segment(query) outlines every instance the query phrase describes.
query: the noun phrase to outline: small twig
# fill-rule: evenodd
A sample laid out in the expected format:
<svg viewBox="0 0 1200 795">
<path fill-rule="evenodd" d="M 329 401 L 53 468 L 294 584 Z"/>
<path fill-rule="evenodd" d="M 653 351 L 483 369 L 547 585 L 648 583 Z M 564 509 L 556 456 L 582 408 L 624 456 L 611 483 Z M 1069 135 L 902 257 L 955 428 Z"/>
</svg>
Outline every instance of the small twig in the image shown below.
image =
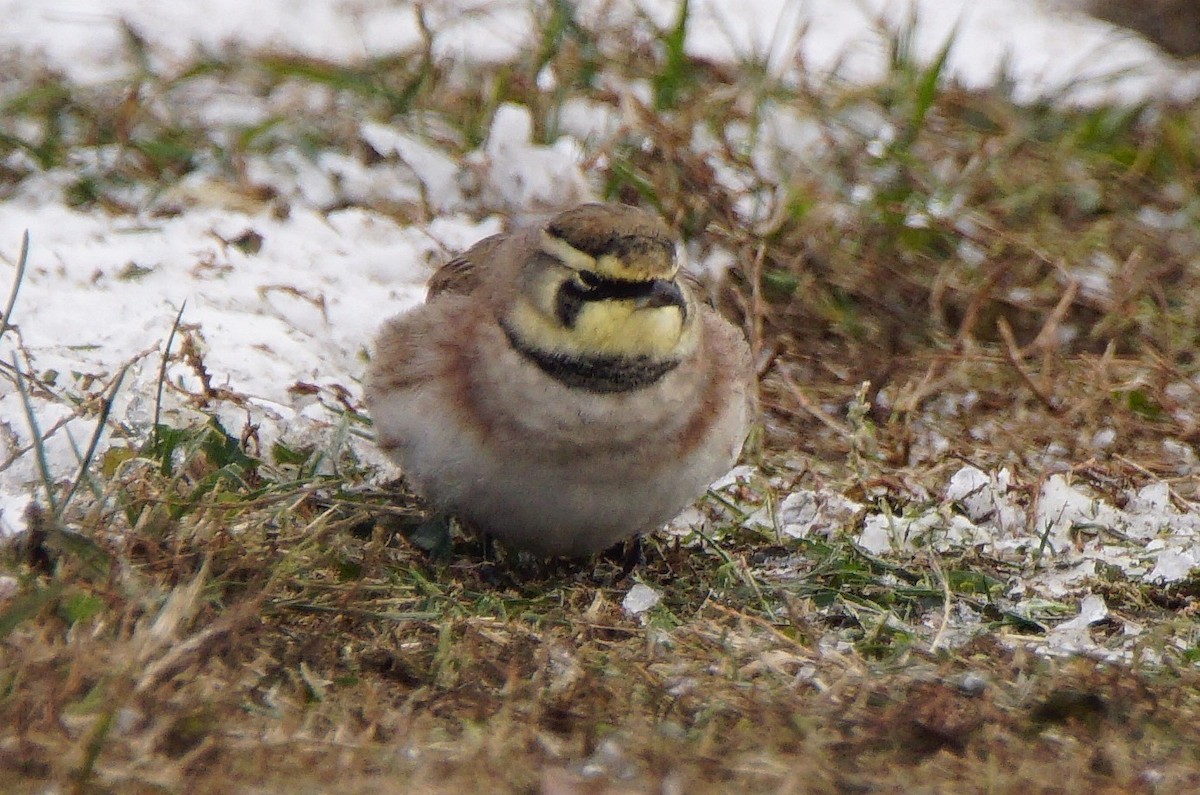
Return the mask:
<svg viewBox="0 0 1200 795">
<path fill-rule="evenodd" d="M 162 655 L 145 663 L 133 690 L 135 694 L 145 693 L 210 656 L 214 647 L 260 619 L 262 596 L 253 598 L 222 615 L 219 619 L 200 632 L 165 646 Z"/>
<path fill-rule="evenodd" d="M 1168 487 L 1168 495 L 1175 508 L 1182 513 L 1187 513 L 1194 509 L 1195 504 L 1182 497 L 1171 484 L 1171 480 L 1160 476 L 1145 466 L 1124 455 L 1118 453 L 1113 455 L 1114 460 L 1124 464 L 1150 480 L 1164 482 Z"/>
<path fill-rule="evenodd" d="M 936 652 L 940 647 L 951 620 L 951 614 L 953 602 L 953 594 L 950 588 L 949 582 L 935 555 L 930 551 L 929 557 L 931 569 L 941 582 L 943 593 L 943 606 L 941 623 L 930 644 L 930 652 Z"/>
<path fill-rule="evenodd" d="M 182 316 L 186 307 L 186 298 L 180 308 L 175 318 L 166 341 L 160 362 L 160 366 L 158 376 L 151 434 L 151 449 L 157 448 L 160 418 L 161 414 L 163 391 L 171 348 L 174 339 L 180 326 Z"/>
<path fill-rule="evenodd" d="M 1010 271 L 1016 258 L 1006 258 L 994 266 L 981 287 L 972 295 L 971 300 L 965 310 L 956 335 L 954 346 L 955 350 L 960 352 L 964 350 L 967 340 L 973 336 L 972 331 L 980 314 L 1002 279 Z"/>
<path fill-rule="evenodd" d="M 783 382 L 799 406 L 831 430 L 845 437 L 850 438 L 854 437 L 854 431 L 847 425 L 841 422 L 813 402 L 799 387 L 791 378 L 783 378 Z"/>
<path fill-rule="evenodd" d="M 1119 453 L 1113 455 L 1114 460 L 1121 462 L 1133 469 L 1142 475 L 1155 480 L 1160 479 L 1153 471 L 1141 464 Z"/>
<path fill-rule="evenodd" d="M 33 439 L 29 444 L 15 450 L 5 459 L 0 464 L 0 472 L 4 472 L 35 447 L 49 439 L 71 422 L 84 415 L 91 404 L 87 400 L 79 403 L 70 414 L 59 419 L 38 438 Z M 45 385 L 38 382 L 34 373 L 23 373 L 15 363 L 15 358 L 14 363 L 0 362 L 6 369 L 10 369 L 15 373 L 15 377 L 27 383 L 33 382 L 45 390 Z M 122 371 L 126 370 L 135 363 L 156 351 L 158 347 L 152 347 L 135 354 L 122 367 Z M 104 390 L 111 389 L 107 385 Z M 61 402 L 64 398 L 57 398 Z"/>
<path fill-rule="evenodd" d="M 419 621 L 433 621 L 443 617 L 441 612 L 427 611 L 385 612 L 341 606 L 329 606 L 306 602 L 290 601 L 272 604 L 268 603 L 265 608 L 285 609 L 310 614 L 327 614 L 374 620 L 400 622 Z"/>
<path fill-rule="evenodd" d="M 910 391 L 902 392 L 895 401 L 893 414 L 900 415 L 914 413 L 928 395 L 935 390 L 937 382 L 943 374 L 949 361 L 947 357 L 937 356 L 930 363 L 920 382 Z"/>
<path fill-rule="evenodd" d="M 1035 339 L 1021 352 L 1025 354 L 1038 350 L 1049 350 L 1054 347 L 1055 337 L 1063 319 L 1073 303 L 1079 290 L 1080 284 L 1078 279 L 1072 278 L 1068 283 L 1066 288 L 1055 307 L 1049 315 Z"/>
<path fill-rule="evenodd" d="M 777 624 L 752 613 L 741 612 L 714 601 L 705 605 L 710 609 L 736 621 L 754 624 L 767 632 L 779 642 L 790 647 L 796 655 L 812 660 L 824 655 L 824 650 L 819 654 L 796 639 L 781 631 Z M 831 653 L 837 657 L 836 652 Z"/>
<path fill-rule="evenodd" d="M 1058 415 L 1062 411 L 1036 382 L 1023 365 L 1021 353 L 1010 325 L 1003 317 L 997 320 L 997 327 L 1004 341 L 1006 357 L 1021 378 L 1043 405 L 1054 414 Z"/>
<path fill-rule="evenodd" d="M 1146 353 L 1156 366 L 1173 378 L 1190 389 L 1198 399 L 1200 397 L 1200 383 L 1183 373 L 1160 353 L 1152 348 L 1147 347 Z"/>
<path fill-rule="evenodd" d="M 82 408 L 75 412 L 58 420 L 39 438 L 35 439 L 29 444 L 16 449 L 10 456 L 0 463 L 0 473 L 5 471 L 36 446 L 48 439 L 82 414 Z"/>
</svg>

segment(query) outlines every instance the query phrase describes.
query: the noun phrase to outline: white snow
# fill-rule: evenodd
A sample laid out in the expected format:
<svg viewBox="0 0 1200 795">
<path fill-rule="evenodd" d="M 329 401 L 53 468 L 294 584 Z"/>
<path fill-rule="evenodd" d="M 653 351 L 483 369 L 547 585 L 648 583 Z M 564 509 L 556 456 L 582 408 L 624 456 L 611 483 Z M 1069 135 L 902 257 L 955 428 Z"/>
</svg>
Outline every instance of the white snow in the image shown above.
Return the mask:
<svg viewBox="0 0 1200 795">
<path fill-rule="evenodd" d="M 1047 572 L 1043 581 L 1049 590 L 1063 592 L 1068 585 L 1094 573 L 1097 563 L 1119 568 L 1129 577 L 1169 583 L 1186 578 L 1192 570 L 1200 567 L 1200 506 L 1190 502 L 1178 509 L 1172 501 L 1167 482 L 1153 482 L 1124 496 L 1124 508 L 1119 508 L 1101 496 L 1057 473 L 1045 480 L 1030 522 L 1025 522 L 1023 510 L 1007 495 L 1005 471 L 982 482 L 983 474 L 973 468 L 965 468 L 952 476 L 947 498 L 956 492 L 953 484 L 977 483 L 965 502 L 970 516 L 993 531 L 987 547 L 997 552 L 1036 549 L 1040 555 L 1060 568 Z M 992 513 L 971 512 L 971 500 L 978 508 L 997 503 L 1004 507 Z"/>
<path fill-rule="evenodd" d="M 686 48 L 690 55 L 724 63 L 760 62 L 772 73 L 823 82 L 831 78 L 863 83 L 877 80 L 887 67 L 887 41 L 892 32 L 914 26 L 913 55 L 926 63 L 953 37 L 946 71 L 967 86 L 993 85 L 1000 76 L 1010 80 L 1019 101 L 1068 95 L 1072 101 L 1137 100 L 1151 96 L 1194 97 L 1200 90 L 1200 74 L 1163 56 L 1138 36 L 1071 10 L 1071 2 L 1048 3 L 1031 0 L 697 0 L 692 3 Z M 122 23 L 145 41 L 154 69 L 169 71 L 198 52 L 233 45 L 297 53 L 335 61 L 352 61 L 413 51 L 424 46 L 418 8 L 431 32 L 434 57 L 456 63 L 499 63 L 512 59 L 534 36 L 537 4 L 522 0 L 445 0 L 436 4 L 385 0 L 208 0 L 180 6 L 145 0 L 97 0 L 84 7 L 69 0 L 0 0 L 0 50 L 37 54 L 78 82 L 97 83 L 120 78 L 130 66 Z M 645 14 L 664 30 L 674 24 L 678 4 L 672 0 L 586 0 L 578 5 L 585 20 L 617 22 Z M 620 48 L 623 39 L 603 43 Z"/>
<path fill-rule="evenodd" d="M 474 192 L 480 194 L 485 206 L 504 211 L 508 216 L 518 220 L 574 205 L 589 198 L 591 191 L 577 164 L 583 160 L 582 149 L 572 136 L 563 135 L 550 146 L 540 146 L 533 143 L 533 122 L 530 110 L 526 107 L 510 103 L 502 106 L 496 111 L 484 149 L 467 158 L 467 172 Z"/>
<path fill-rule="evenodd" d="M 340 385 L 355 394 L 364 350 L 384 317 L 420 302 L 431 262 L 446 255 L 435 235 L 449 231 L 455 244 L 494 228 L 448 217 L 428 231 L 398 226 L 388 218 L 356 209 L 324 214 L 298 207 L 285 219 L 198 207 L 177 217 L 150 221 L 76 212 L 60 205 L 9 201 L 0 215 L 0 281 L 11 282 L 18 240 L 27 228 L 32 241 L 26 274 L 12 316 L 23 350 L 14 350 L 15 333 L 7 333 L 0 347 L 4 360 L 39 375 L 49 394 L 101 394 L 111 376 L 125 363 L 133 362 L 117 395 L 113 417 L 145 428 L 151 419 L 161 349 L 179 309 L 186 304 L 176 347 L 191 335 L 216 386 L 249 398 L 248 408 L 228 420 L 233 433 L 248 419 L 274 427 L 293 422 L 309 397 L 290 388 L 311 383 L 331 409 L 324 422 L 336 423 L 337 401 L 327 390 Z M 33 394 L 37 420 L 43 434 L 68 419 L 45 443 L 51 467 L 59 477 L 73 470 L 77 462 L 68 435 L 78 444 L 89 439 L 94 420 L 89 416 L 70 419 L 69 403 Z M 29 428 L 20 393 L 8 388 L 0 396 L 0 464 L 29 444 Z M 201 392 L 200 378 L 192 368 L 178 362 L 168 369 L 168 418 L 182 409 L 184 392 Z M 0 493 L 10 495 L 39 480 L 33 455 L 23 455 L 0 473 Z M 262 237 L 261 249 L 252 255 L 227 242 L 250 231 Z M 6 498 L 3 522 L 11 528 L 20 524 Z"/>
<path fill-rule="evenodd" d="M 1051 653 L 1060 654 L 1086 653 L 1118 660 L 1119 655 L 1109 654 L 1092 639 L 1090 632 L 1091 627 L 1109 617 L 1109 611 L 1103 596 L 1089 594 L 1081 601 L 1078 615 L 1053 627 L 1047 635 L 1047 648 Z"/>
<path fill-rule="evenodd" d="M 1024 514 L 1009 493 L 1011 474 L 1007 468 L 990 475 L 972 466 L 965 466 L 952 475 L 946 488 L 945 497 L 949 501 L 961 503 L 972 522 L 990 522 L 1003 537 L 1014 533 L 1024 521 Z"/>
<path fill-rule="evenodd" d="M 747 519 L 747 524 L 758 525 L 768 529 L 777 529 L 782 535 L 794 538 L 827 537 L 850 526 L 866 507 L 832 490 L 798 489 L 786 495 L 779 504 L 776 514 L 773 518 L 765 507 Z"/>
<path fill-rule="evenodd" d="M 0 3 L 0 49 L 38 54 L 78 83 L 98 83 L 122 77 L 130 66 L 122 25 L 146 41 L 155 71 L 168 71 L 200 52 L 218 50 L 231 45 L 304 54 L 311 57 L 343 62 L 407 52 L 422 44 L 417 9 L 424 8 L 427 24 L 439 33 L 434 43 L 434 57 L 484 63 L 509 61 L 526 42 L 533 23 L 528 3 L 505 0 L 465 0 L 442 3 L 395 2 L 391 0 L 210 0 L 186 4 L 171 4 L 145 0 L 96 0 L 85 5 L 69 0 L 47 0 L 36 3 L 6 0 Z"/>
<path fill-rule="evenodd" d="M 1174 582 L 1185 579 L 1193 570 L 1200 568 L 1200 550 L 1194 547 L 1187 547 L 1161 550 L 1156 557 L 1154 566 L 1147 578 L 1153 582 Z"/>
<path fill-rule="evenodd" d="M 641 583 L 636 583 L 628 591 L 622 601 L 623 608 L 630 614 L 635 616 L 645 613 L 661 602 L 661 595 L 653 588 Z"/>
<path fill-rule="evenodd" d="M 885 511 L 870 513 L 865 518 L 857 542 L 867 551 L 877 555 L 927 548 L 939 551 L 972 546 L 989 542 L 991 534 L 965 517 L 958 515 L 945 516 L 936 509 L 913 514 L 898 515 Z"/>
</svg>

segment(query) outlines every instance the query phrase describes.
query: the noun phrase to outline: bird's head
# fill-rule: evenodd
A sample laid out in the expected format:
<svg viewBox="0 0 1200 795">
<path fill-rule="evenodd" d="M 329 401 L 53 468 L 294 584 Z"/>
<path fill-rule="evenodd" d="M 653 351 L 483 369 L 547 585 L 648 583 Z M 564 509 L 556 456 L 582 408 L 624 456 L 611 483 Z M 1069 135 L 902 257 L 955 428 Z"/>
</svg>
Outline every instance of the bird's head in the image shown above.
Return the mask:
<svg viewBox="0 0 1200 795">
<path fill-rule="evenodd" d="M 689 288 L 680 278 L 675 238 L 656 215 L 630 206 L 608 203 L 582 205 L 557 215 L 530 236 L 532 250 L 521 264 L 517 297 L 502 320 L 510 336 L 538 352 L 561 357 L 589 359 L 632 359 L 655 362 L 676 360 L 695 346 L 695 304 Z"/>
</svg>

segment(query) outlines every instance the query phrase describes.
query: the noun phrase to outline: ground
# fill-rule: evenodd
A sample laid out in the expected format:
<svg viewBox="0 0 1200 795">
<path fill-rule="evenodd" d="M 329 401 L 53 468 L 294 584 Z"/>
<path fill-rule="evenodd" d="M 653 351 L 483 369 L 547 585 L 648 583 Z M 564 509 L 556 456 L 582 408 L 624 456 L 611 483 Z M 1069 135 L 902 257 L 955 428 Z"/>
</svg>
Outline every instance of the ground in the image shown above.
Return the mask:
<svg viewBox="0 0 1200 795">
<path fill-rule="evenodd" d="M 864 82 L 756 56 L 718 57 L 691 37 L 705 26 L 684 12 L 608 17 L 556 2 L 529 14 L 537 36 L 469 63 L 439 38 L 437 18 L 416 13 L 404 51 L 349 62 L 276 49 L 266 42 L 162 53 L 130 26 L 105 79 L 88 83 L 54 60 L 10 59 L 0 85 L 0 258 L 14 278 L 3 323 L 0 607 L 0 790 L 21 793 L 281 792 L 794 793 L 1186 793 L 1200 791 L 1200 508 L 1197 504 L 1200 304 L 1200 108 L 1156 96 L 1074 99 L 1065 85 L 1033 92 L 1023 72 L 983 82 L 955 69 L 953 37 L 923 49 L 911 25 L 880 29 L 883 71 Z M 748 333 L 759 369 L 759 417 L 740 466 L 669 527 L 643 540 L 644 561 L 531 562 L 463 535 L 432 532 L 421 505 L 372 447 L 359 383 L 377 321 L 416 302 L 430 267 L 509 220 L 588 196 L 649 206 L 677 228 L 714 304 Z"/>
</svg>

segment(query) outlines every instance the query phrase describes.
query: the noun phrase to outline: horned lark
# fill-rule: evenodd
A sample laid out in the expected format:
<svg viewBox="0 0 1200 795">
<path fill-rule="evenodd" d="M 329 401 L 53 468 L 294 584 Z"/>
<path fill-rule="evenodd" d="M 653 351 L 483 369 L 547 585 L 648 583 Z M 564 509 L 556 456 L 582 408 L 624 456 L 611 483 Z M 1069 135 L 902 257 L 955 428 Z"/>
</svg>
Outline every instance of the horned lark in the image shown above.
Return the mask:
<svg viewBox="0 0 1200 795">
<path fill-rule="evenodd" d="M 431 280 L 426 304 L 387 323 L 378 339 L 365 393 L 380 445 L 396 461 L 415 488 L 438 509 L 514 547 L 545 556 L 577 557 L 600 551 L 628 537 L 657 528 L 691 502 L 736 462 L 749 422 L 752 375 L 749 350 L 740 332 L 698 300 L 680 273 L 672 233 L 654 214 L 620 204 L 584 204 L 555 216 L 545 224 L 486 238 L 441 268 Z"/>
</svg>

